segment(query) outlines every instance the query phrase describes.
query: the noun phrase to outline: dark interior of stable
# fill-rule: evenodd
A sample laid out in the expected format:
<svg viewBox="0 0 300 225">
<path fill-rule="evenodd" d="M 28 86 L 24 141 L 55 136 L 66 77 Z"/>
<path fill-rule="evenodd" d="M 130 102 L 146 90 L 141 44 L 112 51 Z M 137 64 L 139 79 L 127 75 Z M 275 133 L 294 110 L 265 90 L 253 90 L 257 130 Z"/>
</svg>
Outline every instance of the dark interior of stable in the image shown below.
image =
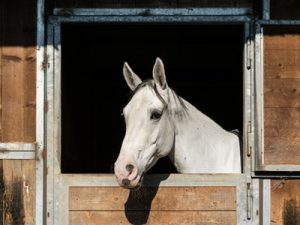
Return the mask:
<svg viewBox="0 0 300 225">
<path fill-rule="evenodd" d="M 142 78 L 151 78 L 153 65 L 157 56 L 164 61 L 168 83 L 178 94 L 193 104 L 200 110 L 218 123 L 227 130 L 238 129 L 242 132 L 243 122 L 243 25 L 202 25 L 138 24 L 63 24 L 61 36 L 62 56 L 61 61 L 62 71 L 62 124 L 61 167 L 63 173 L 113 173 L 113 165 L 118 155 L 125 131 L 125 125 L 121 113 L 129 98 L 130 92 L 123 78 L 122 72 L 123 62 L 128 62 L 132 69 Z M 172 173 L 177 172 L 167 157 L 162 159 L 151 169 L 150 173 Z"/>
</svg>

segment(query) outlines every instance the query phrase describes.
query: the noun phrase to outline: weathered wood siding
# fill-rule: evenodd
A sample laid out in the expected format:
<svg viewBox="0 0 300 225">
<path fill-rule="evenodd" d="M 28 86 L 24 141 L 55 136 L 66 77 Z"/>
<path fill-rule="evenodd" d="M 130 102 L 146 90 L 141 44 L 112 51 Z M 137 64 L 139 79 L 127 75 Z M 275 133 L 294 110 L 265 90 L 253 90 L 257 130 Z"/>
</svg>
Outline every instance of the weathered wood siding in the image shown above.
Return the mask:
<svg viewBox="0 0 300 225">
<path fill-rule="evenodd" d="M 290 27 L 274 26 L 264 28 L 264 132 L 265 164 L 300 164 L 300 59 L 300 27 Z"/>
<path fill-rule="evenodd" d="M 1 98 L 0 138 L 2 142 L 35 142 L 35 75 L 36 77 L 35 68 L 35 48 L 36 24 L 35 1 L 20 1 L 3 0 L 0 4 L 1 15 L 0 36 L 1 43 L 0 66 L 1 86 Z"/>
<path fill-rule="evenodd" d="M 5 0 L 1 0 L 0 3 L 0 142 L 35 142 L 35 84 L 36 54 L 35 50 L 36 36 L 36 1 L 30 0 L 23 1 Z M 8 225 L 13 224 L 34 224 L 35 202 L 35 160 L 0 160 L 0 223 Z"/>
<path fill-rule="evenodd" d="M 0 160 L 0 202 L 1 200 L 0 209 L 0 223 L 7 225 L 14 225 L 16 224 L 21 225 L 25 224 L 32 225 L 36 223 L 34 222 L 35 214 L 35 161 L 31 160 Z"/>
<path fill-rule="evenodd" d="M 299 225 L 300 223 L 300 180 L 273 180 L 271 183 L 271 220 L 270 225 Z"/>
<path fill-rule="evenodd" d="M 235 187 L 220 187 L 177 187 L 143 188 L 139 191 L 133 192 L 117 187 L 70 187 L 69 192 L 69 217 L 70 225 L 93 224 L 110 224 L 114 225 L 119 224 L 153 224 L 157 225 L 162 224 L 193 224 L 232 225 L 236 224 L 236 191 Z"/>
</svg>

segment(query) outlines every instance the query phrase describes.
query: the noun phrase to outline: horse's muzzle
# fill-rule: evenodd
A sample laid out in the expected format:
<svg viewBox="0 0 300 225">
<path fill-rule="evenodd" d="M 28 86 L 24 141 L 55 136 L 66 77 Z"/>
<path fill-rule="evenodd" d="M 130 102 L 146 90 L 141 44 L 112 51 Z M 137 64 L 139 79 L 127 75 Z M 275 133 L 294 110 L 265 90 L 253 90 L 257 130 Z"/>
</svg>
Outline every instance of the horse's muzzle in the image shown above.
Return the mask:
<svg viewBox="0 0 300 225">
<path fill-rule="evenodd" d="M 131 182 L 130 181 L 130 180 L 126 178 L 122 180 L 122 186 L 127 187 L 125 186 L 129 186 Z"/>
<path fill-rule="evenodd" d="M 141 185 L 142 176 L 139 176 L 138 173 L 138 169 L 136 165 L 135 167 L 135 164 L 128 163 L 124 165 L 126 166 L 121 166 L 117 164 L 115 167 L 115 173 L 117 181 L 120 186 L 131 190 L 136 189 L 138 189 Z"/>
<path fill-rule="evenodd" d="M 126 178 L 122 180 L 122 183 L 121 187 L 128 189 L 132 191 L 135 191 L 139 189 L 142 185 L 143 176 L 139 178 L 140 179 L 134 180 L 132 183 L 130 180 L 126 179 Z"/>
</svg>

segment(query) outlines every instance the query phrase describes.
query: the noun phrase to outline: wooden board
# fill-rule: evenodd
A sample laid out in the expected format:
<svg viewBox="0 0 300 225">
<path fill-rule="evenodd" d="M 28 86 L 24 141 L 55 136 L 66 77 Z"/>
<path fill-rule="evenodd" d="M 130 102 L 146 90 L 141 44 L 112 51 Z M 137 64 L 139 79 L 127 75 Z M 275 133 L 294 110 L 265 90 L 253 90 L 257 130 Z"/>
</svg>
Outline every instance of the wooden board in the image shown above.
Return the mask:
<svg viewBox="0 0 300 225">
<path fill-rule="evenodd" d="M 296 165 L 300 164 L 300 76 L 300 27 L 291 27 L 277 26 L 275 27 L 265 27 L 264 30 L 264 114 L 264 164 L 292 164 Z"/>
<path fill-rule="evenodd" d="M 163 187 L 158 189 L 154 188 L 144 188 L 138 192 L 133 192 L 131 193 L 127 190 L 117 187 L 107 187 L 103 188 L 99 187 L 87 187 L 83 188 L 79 187 L 71 187 L 69 191 L 69 210 L 124 210 L 124 204 L 128 199 L 132 199 L 132 202 L 128 202 L 125 210 L 144 210 L 144 202 L 151 201 L 151 209 L 154 210 L 235 210 L 236 206 L 235 198 L 236 198 L 235 187 Z M 135 200 L 141 200 L 139 201 L 133 201 Z"/>
<path fill-rule="evenodd" d="M 70 225 L 113 225 L 137 224 L 160 225 L 226 225 L 232 225 L 236 224 L 236 211 L 225 211 L 227 212 L 219 211 L 211 211 L 207 212 L 201 211 L 151 211 L 150 214 L 146 212 L 127 212 L 125 215 L 125 212 L 119 211 L 71 211 L 70 214 Z"/>
<path fill-rule="evenodd" d="M 265 144 L 265 164 L 299 164 L 300 160 L 300 108 L 296 108 L 270 107 L 271 108 L 265 107 Z"/>
<path fill-rule="evenodd" d="M 294 79 L 296 78 L 300 78 L 300 63 L 299 59 L 300 49 L 300 27 L 286 27 L 281 26 L 279 27 L 264 27 L 264 77 L 268 79 L 272 78 L 275 79 L 286 78 L 290 78 Z"/>
<path fill-rule="evenodd" d="M 36 1 L 32 0 L 25 1 L 9 0 L 1 0 L 0 3 L 0 102 L 0 142 L 35 142 L 35 98 L 36 54 Z M 35 160 L 0 160 L 0 203 L 1 201 L 0 223 L 8 225 L 19 224 L 33 225 L 35 216 Z"/>
<path fill-rule="evenodd" d="M 35 1 L 10 1 L 6 0 L 0 2 L 1 15 L 0 32 L 0 48 L 1 60 L 0 64 L 1 88 L 1 119 L 0 123 L 1 133 L 0 141 L 5 142 L 31 142 L 35 141 L 35 79 L 36 59 L 35 46 L 36 26 Z"/>
<path fill-rule="evenodd" d="M 265 164 L 275 164 L 273 165 L 279 164 L 283 164 L 299 165 L 300 159 L 300 137 L 283 137 L 277 138 L 271 137 L 267 137 L 264 144 L 265 146 Z"/>
<path fill-rule="evenodd" d="M 291 108 L 285 107 L 287 108 L 281 107 L 276 108 L 274 107 L 265 107 L 265 112 L 264 110 L 265 118 L 265 135 L 269 137 L 279 138 L 280 137 L 300 137 L 300 108 Z"/>
<path fill-rule="evenodd" d="M 271 50 L 269 49 L 276 50 L 281 50 L 286 51 L 295 50 L 299 50 L 300 46 L 300 43 L 296 41 L 299 40 L 298 34 L 300 30 L 300 28 L 296 26 L 277 26 L 273 27 L 269 26 L 264 26 L 264 48 L 267 50 Z"/>
<path fill-rule="evenodd" d="M 228 187 L 218 186 L 216 187 L 145 187 L 135 192 L 131 192 L 119 187 L 70 187 L 69 192 L 69 218 L 70 224 L 83 224 L 130 224 L 134 221 L 138 224 L 144 223 L 151 224 L 236 224 L 236 191 L 235 187 Z"/>
<path fill-rule="evenodd" d="M 264 85 L 265 103 L 265 107 L 289 107 L 293 108 L 296 107 L 300 107 L 300 79 L 271 79 L 265 78 L 264 80 L 265 84 Z"/>
<path fill-rule="evenodd" d="M 34 225 L 35 211 L 35 160 L 0 160 L 0 200 L 1 204 L 0 221 L 1 224 L 10 225 L 20 224 L 21 225 Z"/>
<path fill-rule="evenodd" d="M 282 47 L 282 49 L 275 49 L 279 47 L 275 46 L 269 49 L 273 49 L 269 51 L 268 51 L 264 54 L 265 60 L 264 68 L 265 72 L 265 78 L 271 79 L 270 78 L 276 79 L 285 78 L 292 78 L 292 79 L 296 78 L 300 79 L 300 62 L 298 59 L 299 54 L 300 50 L 300 47 L 296 46 L 295 47 L 294 49 L 284 49 L 284 44 L 283 42 L 281 46 L 279 42 L 278 45 Z M 292 44 L 295 42 L 299 42 L 296 40 L 291 43 Z M 286 55 L 282 56 L 282 52 L 286 53 L 284 54 Z M 297 47 L 298 49 L 295 48 Z"/>
<path fill-rule="evenodd" d="M 300 180 L 272 180 L 271 185 L 271 225 L 296 225 L 300 224 Z"/>
</svg>

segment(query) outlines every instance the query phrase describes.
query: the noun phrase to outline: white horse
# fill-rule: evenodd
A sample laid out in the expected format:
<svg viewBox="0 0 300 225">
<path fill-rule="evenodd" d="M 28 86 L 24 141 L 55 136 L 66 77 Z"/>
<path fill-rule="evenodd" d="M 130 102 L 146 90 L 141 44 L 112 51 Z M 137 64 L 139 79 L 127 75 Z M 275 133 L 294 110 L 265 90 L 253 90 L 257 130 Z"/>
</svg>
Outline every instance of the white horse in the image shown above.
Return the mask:
<svg viewBox="0 0 300 225">
<path fill-rule="evenodd" d="M 147 171 L 156 163 L 158 159 L 167 155 L 170 157 L 178 172 L 183 173 L 241 173 L 241 158 L 239 137 L 235 134 L 225 130 L 208 117 L 195 108 L 193 105 L 177 95 L 172 89 L 168 87 L 165 74 L 164 66 L 161 60 L 157 57 L 153 70 L 153 80 L 142 81 L 132 70 L 127 63 L 124 63 L 123 72 L 124 77 L 129 87 L 133 92 L 132 98 L 123 110 L 123 114 L 126 122 L 126 132 L 118 158 L 115 164 L 115 173 L 118 183 L 125 188 L 134 189 L 140 186 L 143 175 Z"/>
</svg>

